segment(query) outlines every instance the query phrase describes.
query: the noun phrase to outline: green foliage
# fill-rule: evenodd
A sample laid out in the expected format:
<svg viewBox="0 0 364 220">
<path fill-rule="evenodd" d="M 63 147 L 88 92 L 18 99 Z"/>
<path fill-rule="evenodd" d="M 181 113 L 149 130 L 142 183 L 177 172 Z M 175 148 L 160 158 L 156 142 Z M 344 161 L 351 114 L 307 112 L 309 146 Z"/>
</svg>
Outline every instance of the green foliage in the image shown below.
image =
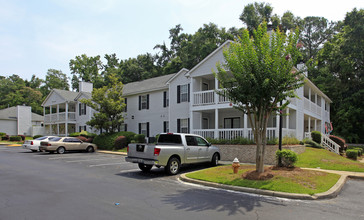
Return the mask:
<svg viewBox="0 0 364 220">
<path fill-rule="evenodd" d="M 0 137 L 7 135 L 5 134 L 7 133 L 0 132 Z"/>
<path fill-rule="evenodd" d="M 116 138 L 114 144 L 114 149 L 118 150 L 123 148 L 127 147 L 127 138 L 124 136 L 120 136 Z"/>
<path fill-rule="evenodd" d="M 295 145 L 300 144 L 300 142 L 296 137 L 284 136 L 282 139 L 282 144 L 285 145 Z"/>
<path fill-rule="evenodd" d="M 80 136 L 80 132 L 72 132 L 74 133 L 70 133 L 69 136 L 72 137 L 76 137 Z"/>
<path fill-rule="evenodd" d="M 278 144 L 278 138 L 270 138 L 272 139 L 267 139 L 267 145 L 274 145 Z"/>
<path fill-rule="evenodd" d="M 105 134 L 101 134 L 97 136 L 94 138 L 92 143 L 93 143 L 97 145 L 99 149 L 106 150 L 113 150 L 114 148 L 115 140 L 120 136 L 125 136 L 127 140 L 127 143 L 131 143 L 131 142 L 135 135 L 135 133 L 131 132 L 116 132 L 118 133 Z"/>
<path fill-rule="evenodd" d="M 267 27 L 266 24 L 260 26 L 254 31 L 252 39 L 248 31 L 244 30 L 242 36 L 223 51 L 225 62 L 224 64 L 217 63 L 217 72 L 213 72 L 215 76 L 224 90 L 218 93 L 228 98 L 233 103 L 235 108 L 247 114 L 253 131 L 258 153 L 256 158 L 257 170 L 260 173 L 264 171 L 263 163 L 265 150 L 267 121 L 272 113 L 285 108 L 289 103 L 289 98 L 296 96 L 294 91 L 302 86 L 304 76 L 298 72 L 292 71 L 300 55 L 297 45 L 298 41 L 298 30 L 295 32 L 290 32 L 287 36 L 279 30 L 270 34 L 267 33 Z M 279 102 L 287 100 L 284 105 L 279 106 Z"/>
<path fill-rule="evenodd" d="M 358 155 L 358 153 L 359 155 L 358 150 L 352 149 L 351 150 L 347 150 L 346 153 L 347 158 L 351 158 L 352 159 L 357 160 Z"/>
<path fill-rule="evenodd" d="M 145 143 L 145 135 L 143 134 L 136 134 L 134 138 L 135 142 L 138 143 Z"/>
<path fill-rule="evenodd" d="M 238 137 L 236 138 L 231 140 L 227 139 L 220 139 L 206 138 L 207 141 L 212 144 L 231 145 L 250 145 L 254 144 L 254 141 L 250 139 L 242 137 Z"/>
<path fill-rule="evenodd" d="M 312 140 L 308 139 L 307 138 L 304 142 L 306 146 L 306 147 L 319 148 L 323 148 L 320 144 Z"/>
<path fill-rule="evenodd" d="M 364 152 L 364 146 L 348 146 L 347 149 L 355 149 L 359 148 L 363 150 L 361 151 Z"/>
<path fill-rule="evenodd" d="M 92 117 L 86 124 L 96 129 L 102 129 L 106 130 L 106 133 L 111 133 L 116 131 L 119 126 L 123 123 L 123 115 L 124 109 L 126 105 L 125 100 L 122 96 L 123 84 L 117 78 L 114 74 L 108 76 L 110 82 L 112 82 L 109 86 L 105 86 L 101 88 L 97 89 L 93 89 L 91 99 L 85 99 L 79 100 L 92 108 L 97 111 Z"/>
<path fill-rule="evenodd" d="M 43 137 L 43 135 L 36 135 L 32 137 L 34 138 L 32 139 L 36 139 L 40 137 Z"/>
<path fill-rule="evenodd" d="M 245 6 L 242 14 L 241 14 L 239 19 L 246 24 L 249 31 L 253 31 L 253 30 L 258 28 L 258 26 L 265 22 L 267 23 L 271 21 L 271 16 L 273 9 L 270 5 L 263 2 L 264 3 L 259 3 L 255 2 L 254 4 L 249 4 Z"/>
<path fill-rule="evenodd" d="M 1 139 L 2 140 L 9 140 L 9 135 L 4 135 L 6 136 L 2 136 Z"/>
<path fill-rule="evenodd" d="M 297 162 L 298 158 L 296 153 L 290 150 L 282 149 L 284 150 L 277 150 L 276 153 L 277 162 L 280 157 L 282 161 L 282 166 L 287 167 L 293 167 L 296 162 Z"/>
<path fill-rule="evenodd" d="M 48 69 L 44 82 L 44 86 L 43 84 L 40 88 L 40 90 L 45 98 L 51 91 L 53 89 L 69 90 L 68 78 L 67 75 L 60 70 L 50 69 Z"/>
<path fill-rule="evenodd" d="M 10 136 L 10 139 L 8 140 L 13 141 L 21 141 L 22 139 L 22 137 L 18 136 Z"/>
<path fill-rule="evenodd" d="M 316 142 L 317 143 L 321 143 L 321 132 L 317 131 L 313 131 L 312 130 L 311 135 L 312 140 Z"/>
</svg>

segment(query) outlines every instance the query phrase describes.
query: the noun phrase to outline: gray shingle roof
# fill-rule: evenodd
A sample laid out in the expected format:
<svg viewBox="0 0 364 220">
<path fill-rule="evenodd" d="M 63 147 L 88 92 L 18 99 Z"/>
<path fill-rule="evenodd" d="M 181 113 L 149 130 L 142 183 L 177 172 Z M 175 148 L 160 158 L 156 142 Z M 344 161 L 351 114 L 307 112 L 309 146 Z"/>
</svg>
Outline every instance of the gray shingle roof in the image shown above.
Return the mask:
<svg viewBox="0 0 364 220">
<path fill-rule="evenodd" d="M 175 75 L 176 74 L 170 74 L 153 78 L 152 78 L 141 81 L 129 83 L 124 85 L 123 90 L 123 94 L 124 96 L 152 91 L 161 89 L 168 88 L 168 87 L 166 83 L 169 79 Z"/>
<path fill-rule="evenodd" d="M 57 89 L 53 89 L 54 91 L 55 92 L 61 96 L 61 97 L 67 101 L 74 101 L 77 96 L 78 96 L 79 92 L 70 91 Z"/>
<path fill-rule="evenodd" d="M 12 107 L 0 110 L 0 119 L 11 120 L 16 120 L 17 118 L 17 107 L 13 106 L 15 107 Z M 34 113 L 32 113 L 32 121 L 44 121 L 44 116 Z"/>
</svg>

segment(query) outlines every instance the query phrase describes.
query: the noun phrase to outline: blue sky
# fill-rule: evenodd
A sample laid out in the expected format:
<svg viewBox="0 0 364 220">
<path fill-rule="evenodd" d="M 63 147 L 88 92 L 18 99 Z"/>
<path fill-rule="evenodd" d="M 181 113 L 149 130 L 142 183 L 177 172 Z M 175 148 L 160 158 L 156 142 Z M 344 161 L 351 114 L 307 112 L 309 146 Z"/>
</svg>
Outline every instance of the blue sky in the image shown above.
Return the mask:
<svg viewBox="0 0 364 220">
<path fill-rule="evenodd" d="M 153 46 L 169 41 L 169 30 L 179 23 L 186 33 L 193 33 L 204 24 L 212 22 L 221 27 L 242 27 L 243 25 L 239 18 L 244 6 L 255 1 L 239 0 L 129 0 L 30 0 L 0 0 L 0 76 L 7 76 L 16 74 L 28 80 L 34 74 L 43 80 L 49 68 L 61 70 L 70 76 L 69 61 L 76 56 L 83 54 L 92 56 L 116 53 L 118 58 L 125 59 L 149 52 L 154 54 Z M 281 16 L 285 11 L 289 10 L 299 17 L 314 16 L 321 16 L 335 21 L 344 19 L 346 13 L 350 11 L 355 7 L 364 9 L 364 0 L 307 0 L 303 1 L 283 0 L 265 0 L 274 8 L 273 12 Z"/>
</svg>

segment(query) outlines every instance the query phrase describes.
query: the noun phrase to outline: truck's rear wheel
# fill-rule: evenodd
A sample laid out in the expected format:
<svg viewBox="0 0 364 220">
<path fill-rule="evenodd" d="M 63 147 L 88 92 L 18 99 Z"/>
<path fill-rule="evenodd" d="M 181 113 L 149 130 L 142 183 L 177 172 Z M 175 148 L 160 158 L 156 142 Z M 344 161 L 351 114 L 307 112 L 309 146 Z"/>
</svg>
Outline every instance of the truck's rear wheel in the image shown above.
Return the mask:
<svg viewBox="0 0 364 220">
<path fill-rule="evenodd" d="M 175 175 L 179 172 L 181 164 L 180 163 L 179 159 L 175 158 L 177 157 L 172 157 L 168 162 L 166 167 L 165 168 L 166 173 L 170 175 Z"/>
<path fill-rule="evenodd" d="M 153 166 L 154 165 L 148 165 L 140 163 L 138 163 L 139 168 L 144 172 L 149 172 Z"/>
</svg>

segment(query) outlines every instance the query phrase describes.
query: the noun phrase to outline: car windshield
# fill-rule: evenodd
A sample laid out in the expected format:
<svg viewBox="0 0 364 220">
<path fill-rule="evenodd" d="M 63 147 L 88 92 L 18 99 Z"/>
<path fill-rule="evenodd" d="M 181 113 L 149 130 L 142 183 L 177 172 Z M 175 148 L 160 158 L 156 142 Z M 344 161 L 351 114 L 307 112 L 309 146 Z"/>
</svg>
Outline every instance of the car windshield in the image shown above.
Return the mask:
<svg viewBox="0 0 364 220">
<path fill-rule="evenodd" d="M 48 137 L 38 137 L 40 138 L 36 138 L 35 140 L 44 140 Z"/>
<path fill-rule="evenodd" d="M 58 141 L 62 138 L 58 137 L 53 137 L 48 139 L 50 140 L 48 141 Z"/>
</svg>

